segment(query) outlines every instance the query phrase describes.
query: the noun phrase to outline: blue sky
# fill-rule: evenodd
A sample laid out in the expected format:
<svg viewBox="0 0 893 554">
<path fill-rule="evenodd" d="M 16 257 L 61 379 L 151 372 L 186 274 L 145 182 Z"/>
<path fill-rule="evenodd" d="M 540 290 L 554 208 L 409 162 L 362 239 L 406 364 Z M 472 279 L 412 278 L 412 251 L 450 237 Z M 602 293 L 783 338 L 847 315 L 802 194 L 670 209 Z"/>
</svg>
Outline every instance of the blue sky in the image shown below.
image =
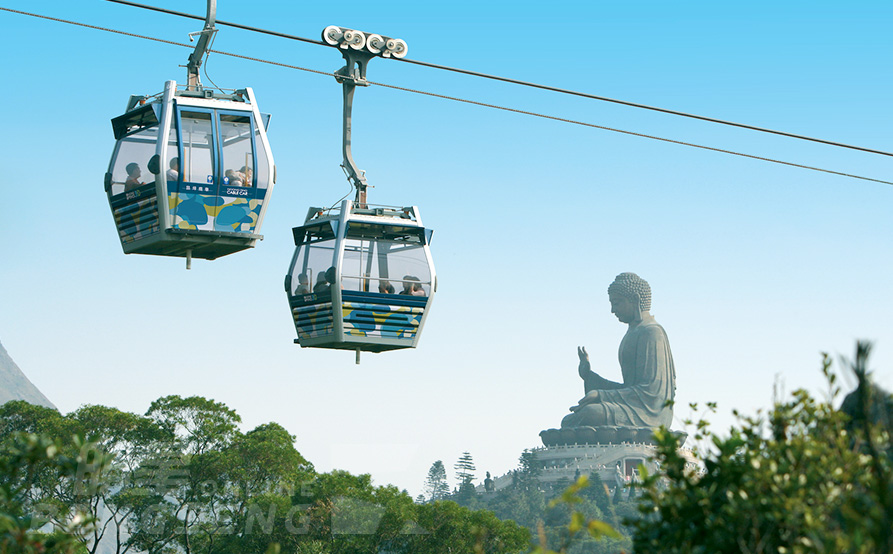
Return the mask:
<svg viewBox="0 0 893 554">
<path fill-rule="evenodd" d="M 539 445 L 538 431 L 555 426 L 583 393 L 576 371 L 576 346 L 585 345 L 602 375 L 619 380 L 616 349 L 625 330 L 610 314 L 605 288 L 620 271 L 636 271 L 653 285 L 653 313 L 670 336 L 678 373 L 678 420 L 688 415 L 687 403 L 718 401 L 717 428 L 730 426 L 733 407 L 748 414 L 771 403 L 773 386 L 824 393 L 819 352 L 850 355 L 858 338 L 877 341 L 872 365 L 882 383 L 893 389 L 891 254 L 893 187 L 376 87 L 357 91 L 354 115 L 354 157 L 369 179 L 373 203 L 419 206 L 425 223 L 436 231 L 432 245 L 440 286 L 418 350 L 365 356 L 357 367 L 351 354 L 298 348 L 281 284 L 293 250 L 290 228 L 301 223 L 308 206 L 331 205 L 348 190 L 340 168 L 341 92 L 334 78 L 211 54 L 206 66 L 212 80 L 225 88 L 253 87 L 262 111 L 273 113 L 269 136 L 279 175 L 258 248 L 211 262 L 151 257 L 123 255 L 101 183 L 114 143 L 109 120 L 122 112 L 129 95 L 158 93 L 169 78 L 184 82 L 187 49 L 0 11 L 5 72 L 0 271 L 0 340 L 29 377 L 64 413 L 91 403 L 142 413 L 159 396 L 198 394 L 224 402 L 242 414 L 246 429 L 275 420 L 297 435 L 297 448 L 323 471 L 341 467 L 419 493 L 429 465 L 440 458 L 449 470 L 464 450 L 472 452 L 481 475 L 511 470 L 521 450 Z M 405 39 L 411 58 L 893 152 L 893 106 L 890 101 L 893 7 L 889 2 L 557 2 L 534 4 L 458 1 L 420 4 L 247 2 L 219 1 L 218 19 L 314 38 L 332 24 Z M 367 76 L 375 81 L 891 181 L 893 159 L 376 59 Z M 75 2 L 0 0 L 1 6 L 184 43 L 201 23 L 96 0 Z M 332 72 L 343 65 L 337 50 L 221 27 L 215 49 Z M 155 5 L 203 15 L 204 2 L 153 1 Z"/>
</svg>

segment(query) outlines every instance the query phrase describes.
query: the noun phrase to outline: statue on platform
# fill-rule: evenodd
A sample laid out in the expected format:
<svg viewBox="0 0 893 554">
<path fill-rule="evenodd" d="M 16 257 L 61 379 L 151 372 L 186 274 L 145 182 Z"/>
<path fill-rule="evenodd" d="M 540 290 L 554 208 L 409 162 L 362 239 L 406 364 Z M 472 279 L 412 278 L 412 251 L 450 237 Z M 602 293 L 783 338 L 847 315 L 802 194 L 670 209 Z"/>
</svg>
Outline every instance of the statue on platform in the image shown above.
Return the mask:
<svg viewBox="0 0 893 554">
<path fill-rule="evenodd" d="M 615 442 L 615 439 L 637 441 L 651 436 L 651 431 L 662 425 L 669 428 L 672 421 L 672 401 L 675 395 L 675 372 L 669 343 L 665 331 L 650 314 L 651 290 L 647 282 L 634 273 L 620 273 L 608 289 L 612 313 L 629 327 L 620 345 L 619 356 L 623 382 L 619 383 L 605 379 L 591 369 L 588 353 L 584 347 L 578 347 L 579 373 L 584 382 L 585 395 L 562 421 L 560 430 L 544 430 L 541 435 L 546 445 L 575 443 Z M 612 434 L 604 435 L 608 428 Z"/>
</svg>

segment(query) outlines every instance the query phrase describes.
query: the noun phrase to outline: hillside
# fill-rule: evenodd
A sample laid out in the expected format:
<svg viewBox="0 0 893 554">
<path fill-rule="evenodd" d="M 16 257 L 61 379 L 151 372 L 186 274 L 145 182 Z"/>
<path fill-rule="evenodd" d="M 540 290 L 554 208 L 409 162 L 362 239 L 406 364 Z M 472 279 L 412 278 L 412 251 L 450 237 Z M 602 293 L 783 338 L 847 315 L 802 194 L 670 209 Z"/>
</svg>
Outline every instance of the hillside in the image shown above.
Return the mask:
<svg viewBox="0 0 893 554">
<path fill-rule="evenodd" d="M 27 377 L 11 358 L 0 342 L 0 405 L 12 400 L 24 400 L 32 404 L 56 408 Z"/>
</svg>

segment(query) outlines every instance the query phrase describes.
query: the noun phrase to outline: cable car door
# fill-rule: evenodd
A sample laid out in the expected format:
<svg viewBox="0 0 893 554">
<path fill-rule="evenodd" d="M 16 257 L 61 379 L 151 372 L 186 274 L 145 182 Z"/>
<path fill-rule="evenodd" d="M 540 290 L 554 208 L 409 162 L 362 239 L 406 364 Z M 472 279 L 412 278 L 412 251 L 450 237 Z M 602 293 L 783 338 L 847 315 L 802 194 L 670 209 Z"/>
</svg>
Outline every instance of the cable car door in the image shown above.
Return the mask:
<svg viewBox="0 0 893 554">
<path fill-rule="evenodd" d="M 265 192 L 257 186 L 255 147 L 255 122 L 251 112 L 205 109 L 189 106 L 177 106 L 177 126 L 179 138 L 179 174 L 176 182 L 170 182 L 172 228 L 225 232 L 255 232 L 262 202 L 255 200 Z"/>
<path fill-rule="evenodd" d="M 221 159 L 218 192 L 220 200 L 214 224 L 215 230 L 226 232 L 254 232 L 256 227 L 266 189 L 259 186 L 256 153 L 256 129 L 252 112 L 217 110 L 218 151 Z"/>
<path fill-rule="evenodd" d="M 218 202 L 217 157 L 215 150 L 216 138 L 216 118 L 213 110 L 203 109 L 190 106 L 178 106 L 176 122 L 179 139 L 178 152 L 178 169 L 176 173 L 168 173 L 168 190 L 170 201 L 171 227 L 179 229 L 204 230 L 213 231 Z M 172 181 L 171 177 L 176 177 L 177 181 Z"/>
</svg>

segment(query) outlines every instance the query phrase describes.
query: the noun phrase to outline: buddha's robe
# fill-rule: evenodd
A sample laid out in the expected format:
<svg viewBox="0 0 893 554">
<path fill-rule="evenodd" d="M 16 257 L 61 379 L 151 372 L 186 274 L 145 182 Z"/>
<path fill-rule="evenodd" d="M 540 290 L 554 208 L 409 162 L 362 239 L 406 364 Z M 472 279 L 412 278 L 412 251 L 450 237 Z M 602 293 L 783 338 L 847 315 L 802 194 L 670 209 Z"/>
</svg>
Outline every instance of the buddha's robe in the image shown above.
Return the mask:
<svg viewBox="0 0 893 554">
<path fill-rule="evenodd" d="M 675 397 L 675 369 L 668 339 L 664 330 L 650 315 L 645 315 L 639 323 L 631 325 L 621 342 L 619 350 L 619 359 L 624 383 L 617 383 L 603 378 L 591 370 L 584 377 L 585 394 L 598 390 L 598 399 L 563 418 L 561 428 L 600 425 L 655 428 L 663 425 L 669 428 L 672 421 L 672 407 L 666 404 Z"/>
</svg>

